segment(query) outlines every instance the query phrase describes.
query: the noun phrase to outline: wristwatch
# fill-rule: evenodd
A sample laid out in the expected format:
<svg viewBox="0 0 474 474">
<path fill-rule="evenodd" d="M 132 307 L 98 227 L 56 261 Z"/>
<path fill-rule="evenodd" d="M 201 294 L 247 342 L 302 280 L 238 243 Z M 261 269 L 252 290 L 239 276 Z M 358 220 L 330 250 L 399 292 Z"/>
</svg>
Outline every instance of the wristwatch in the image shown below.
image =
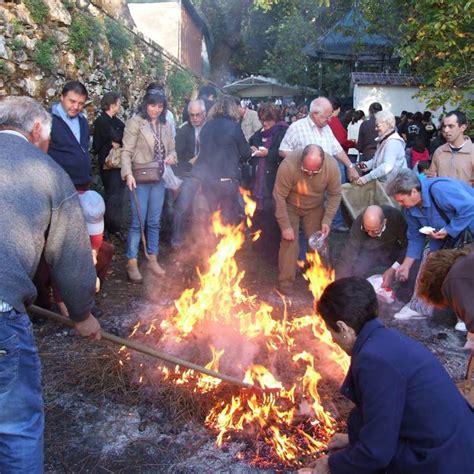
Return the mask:
<svg viewBox="0 0 474 474">
<path fill-rule="evenodd" d="M 354 168 L 357 166 L 355 164 L 351 163 L 352 164 L 347 167 L 350 169 Z"/>
</svg>

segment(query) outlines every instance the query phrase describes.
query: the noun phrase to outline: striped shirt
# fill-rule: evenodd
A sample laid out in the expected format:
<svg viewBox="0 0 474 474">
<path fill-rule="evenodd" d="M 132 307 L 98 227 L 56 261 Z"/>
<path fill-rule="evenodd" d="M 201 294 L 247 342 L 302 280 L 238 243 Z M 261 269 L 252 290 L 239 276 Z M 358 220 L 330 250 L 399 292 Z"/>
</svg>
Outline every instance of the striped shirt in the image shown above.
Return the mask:
<svg viewBox="0 0 474 474">
<path fill-rule="evenodd" d="M 303 148 L 308 145 L 313 144 L 319 145 L 327 153 L 334 156 L 343 150 L 329 126 L 327 125 L 322 128 L 317 127 L 308 114 L 308 116 L 293 123 L 288 129 L 280 145 L 279 150 L 282 151 L 292 151 Z"/>
</svg>

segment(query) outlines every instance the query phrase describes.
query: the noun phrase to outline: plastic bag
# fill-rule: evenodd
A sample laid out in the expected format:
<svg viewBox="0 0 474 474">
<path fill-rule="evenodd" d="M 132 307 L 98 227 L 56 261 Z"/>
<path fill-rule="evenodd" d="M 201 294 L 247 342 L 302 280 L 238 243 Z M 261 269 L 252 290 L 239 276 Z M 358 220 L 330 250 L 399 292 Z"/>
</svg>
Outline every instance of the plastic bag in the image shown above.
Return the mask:
<svg viewBox="0 0 474 474">
<path fill-rule="evenodd" d="M 373 275 L 366 279 L 373 287 L 377 296 L 380 301 L 387 303 L 393 303 L 395 300 L 395 294 L 391 288 L 382 288 L 383 279 L 382 275 Z"/>
<path fill-rule="evenodd" d="M 324 235 L 321 231 L 317 231 L 310 236 L 308 240 L 308 246 L 313 250 L 317 251 L 322 258 L 328 258 L 328 250 L 327 241 Z"/>
<path fill-rule="evenodd" d="M 163 179 L 165 184 L 165 188 L 177 191 L 179 189 L 183 181 L 179 178 L 175 176 L 174 172 L 170 165 L 165 164 L 165 169 L 162 178 Z"/>
</svg>

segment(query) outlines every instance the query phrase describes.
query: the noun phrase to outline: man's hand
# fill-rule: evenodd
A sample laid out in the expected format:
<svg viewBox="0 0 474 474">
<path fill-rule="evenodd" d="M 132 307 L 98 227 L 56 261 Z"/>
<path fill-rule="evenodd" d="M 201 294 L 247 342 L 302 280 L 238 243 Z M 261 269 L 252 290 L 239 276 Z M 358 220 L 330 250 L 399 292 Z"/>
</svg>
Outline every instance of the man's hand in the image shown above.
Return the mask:
<svg viewBox="0 0 474 474">
<path fill-rule="evenodd" d="M 391 267 L 385 271 L 382 275 L 382 288 L 389 288 L 395 276 L 395 269 Z"/>
<path fill-rule="evenodd" d="M 359 179 L 359 175 L 355 167 L 351 167 L 353 168 L 347 168 L 347 175 L 350 182 L 355 181 Z"/>
<path fill-rule="evenodd" d="M 404 263 L 395 271 L 396 279 L 401 282 L 407 281 L 409 273 L 410 268 L 411 267 Z"/>
<path fill-rule="evenodd" d="M 89 338 L 98 340 L 102 338 L 101 328 L 99 323 L 95 317 L 89 312 L 89 316 L 84 320 L 80 322 L 76 322 L 74 327 L 78 335 Z"/>
<path fill-rule="evenodd" d="M 330 232 L 330 226 L 327 224 L 322 224 L 321 229 L 321 231 L 325 239 L 327 238 Z"/>
<path fill-rule="evenodd" d="M 133 175 L 130 174 L 126 176 L 126 184 L 129 190 L 133 192 L 133 190 L 137 188 L 135 177 L 134 179 Z"/>
<path fill-rule="evenodd" d="M 285 240 L 291 241 L 295 240 L 295 237 L 294 233 L 293 228 L 287 228 L 282 231 L 282 238 Z"/>
<path fill-rule="evenodd" d="M 329 463 L 328 464 L 329 457 L 327 456 L 323 456 L 316 461 L 313 471 L 313 474 L 330 474 Z"/>
<path fill-rule="evenodd" d="M 441 240 L 447 237 L 448 236 L 448 232 L 444 229 L 440 229 L 439 231 L 435 231 L 430 233 L 429 236 L 434 239 L 437 240 Z"/>
<path fill-rule="evenodd" d="M 349 438 L 347 434 L 341 433 L 337 433 L 333 435 L 333 436 L 330 440 L 327 447 L 330 450 L 337 450 L 342 449 L 349 445 Z"/>
</svg>

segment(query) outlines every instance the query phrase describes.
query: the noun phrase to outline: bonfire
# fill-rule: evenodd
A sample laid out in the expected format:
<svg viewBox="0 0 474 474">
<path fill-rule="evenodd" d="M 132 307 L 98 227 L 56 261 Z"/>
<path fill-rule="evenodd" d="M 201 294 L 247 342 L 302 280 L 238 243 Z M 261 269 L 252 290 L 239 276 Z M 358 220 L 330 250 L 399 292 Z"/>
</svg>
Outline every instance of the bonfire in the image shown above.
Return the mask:
<svg viewBox="0 0 474 474">
<path fill-rule="evenodd" d="M 146 327 L 137 325 L 131 337 L 139 337 L 167 352 L 204 365 L 210 369 L 237 377 L 255 389 L 228 387 L 220 380 L 191 370 L 173 369 L 161 365 L 154 368 L 155 374 L 170 383 L 185 387 L 198 396 L 205 396 L 212 403 L 204 422 L 216 435 L 216 443 L 220 446 L 232 440 L 246 440 L 247 450 L 239 456 L 257 465 L 276 466 L 299 466 L 323 452 L 337 425 L 330 398 L 323 400 L 321 386 L 331 383 L 334 391 L 344 377 L 349 365 L 349 358 L 334 343 L 324 323 L 314 310 L 310 314 L 293 317 L 288 316 L 285 297 L 283 316 L 276 317 L 272 306 L 242 287 L 245 271 L 239 268 L 235 257 L 249 234 L 255 241 L 260 233 L 250 233 L 255 205 L 246 192 L 242 191 L 246 206 L 247 222 L 239 225 L 223 225 L 219 212 L 212 217 L 212 232 L 218 241 L 205 271 L 197 269 L 199 284 L 194 288 L 185 289 L 167 314 L 146 322 Z M 323 265 L 317 253 L 308 253 L 307 258 L 309 265 L 304 275 L 315 302 L 334 277 L 333 271 Z"/>
</svg>

